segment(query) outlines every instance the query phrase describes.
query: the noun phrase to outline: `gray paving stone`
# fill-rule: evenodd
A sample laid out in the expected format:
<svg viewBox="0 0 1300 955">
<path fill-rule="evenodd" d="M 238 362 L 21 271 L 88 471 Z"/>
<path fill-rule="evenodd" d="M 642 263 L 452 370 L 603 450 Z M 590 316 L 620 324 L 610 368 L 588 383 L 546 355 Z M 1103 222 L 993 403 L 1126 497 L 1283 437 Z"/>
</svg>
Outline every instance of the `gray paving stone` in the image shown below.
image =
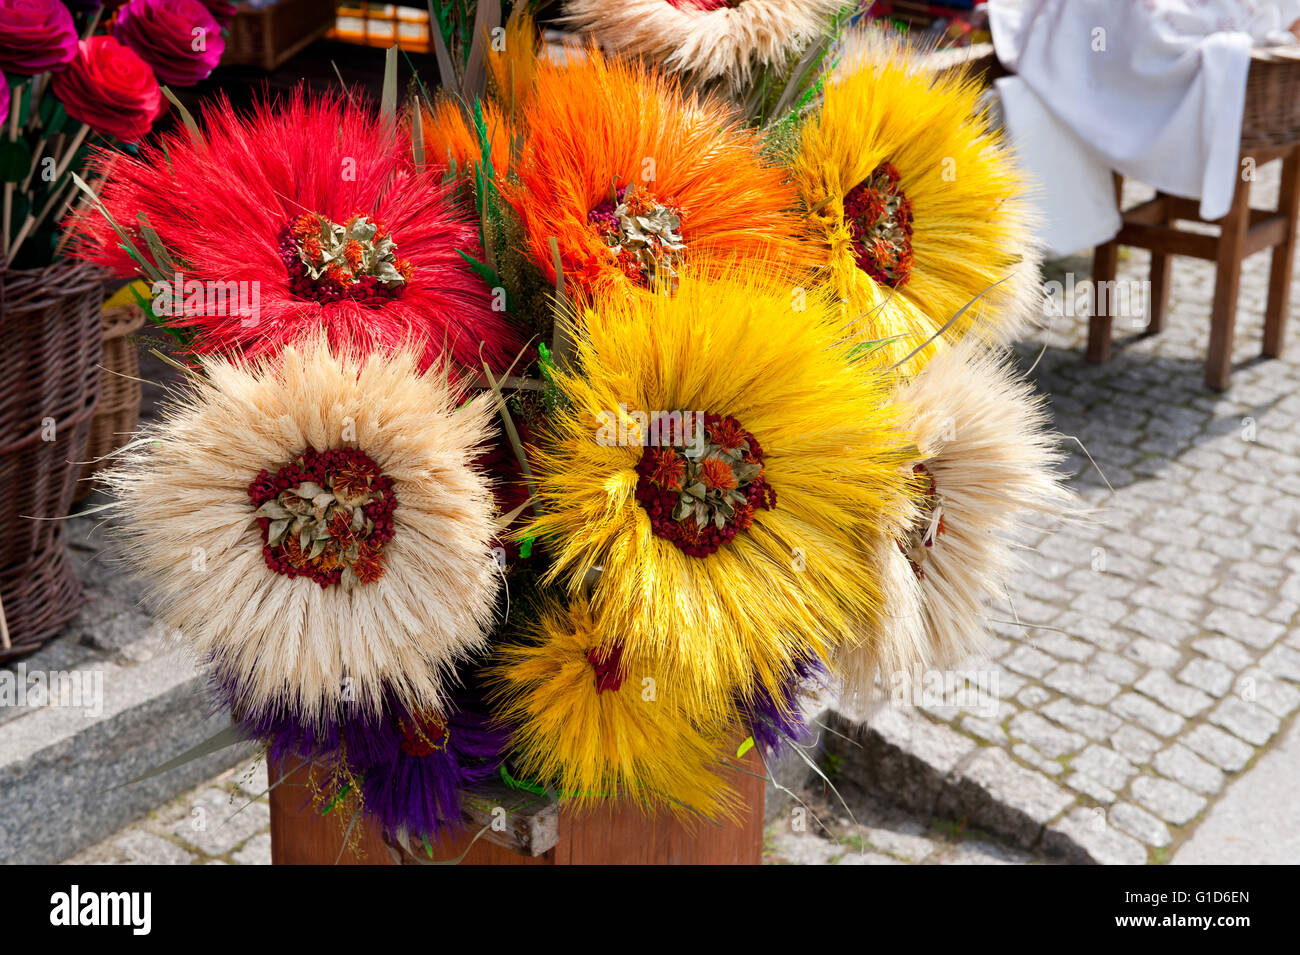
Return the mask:
<svg viewBox="0 0 1300 955">
<path fill-rule="evenodd" d="M 1073 636 L 1084 640 L 1104 650 L 1118 652 L 1128 645 L 1132 638 L 1128 632 L 1112 624 L 1083 617 L 1069 610 L 1061 617 L 1060 626 Z"/>
<path fill-rule="evenodd" d="M 1043 845 L 1049 852 L 1065 841 L 1081 847 L 1087 855 L 1087 859 L 1102 864 L 1141 865 L 1147 863 L 1147 851 L 1143 845 L 1132 837 L 1107 823 L 1104 809 L 1079 807 L 1049 826 Z"/>
<path fill-rule="evenodd" d="M 1240 643 L 1229 637 L 1205 637 L 1192 642 L 1192 647 L 1196 650 L 1234 670 L 1240 670 L 1252 664 L 1255 658 L 1253 654 Z"/>
<path fill-rule="evenodd" d="M 1008 735 L 999 724 L 990 720 L 972 716 L 968 714 L 962 716 L 958 725 L 964 731 L 990 743 L 1001 745 L 1008 742 Z"/>
<path fill-rule="evenodd" d="M 1063 772 L 1064 768 L 1060 762 L 1045 757 L 1031 746 L 1025 743 L 1016 743 L 1011 750 L 1014 755 L 1050 776 L 1058 776 Z"/>
<path fill-rule="evenodd" d="M 1061 693 L 1095 705 L 1102 705 L 1113 699 L 1120 691 L 1122 687 L 1076 663 L 1063 663 L 1042 678 L 1043 684 Z"/>
<path fill-rule="evenodd" d="M 1260 666 L 1264 671 L 1295 683 L 1300 683 L 1300 653 L 1284 645 L 1277 645 L 1261 659 Z"/>
<path fill-rule="evenodd" d="M 1180 653 L 1172 647 L 1145 637 L 1137 637 L 1124 648 L 1123 655 L 1148 667 L 1163 669 L 1171 669 L 1176 666 L 1180 658 Z"/>
<path fill-rule="evenodd" d="M 1111 710 L 1128 719 L 1135 721 L 1143 727 L 1160 736 L 1171 737 L 1181 729 L 1185 721 L 1180 715 L 1171 712 L 1150 699 L 1132 692 L 1127 692 L 1118 697 L 1111 705 Z"/>
<path fill-rule="evenodd" d="M 1285 626 L 1235 610 L 1219 607 L 1209 613 L 1204 620 L 1204 627 L 1237 639 L 1259 649 L 1268 649 L 1285 633 Z"/>
<path fill-rule="evenodd" d="M 1095 648 L 1087 642 L 1072 638 L 1064 634 L 1050 631 L 1036 631 L 1032 641 L 1035 648 L 1044 651 L 1061 660 L 1080 662 L 1086 660 L 1095 652 Z"/>
<path fill-rule="evenodd" d="M 907 864 L 894 858 L 877 853 L 848 851 L 836 859 L 834 864 L 841 865 L 902 865 Z"/>
<path fill-rule="evenodd" d="M 1026 863 L 1030 858 L 1028 853 L 1016 851 L 1000 845 L 980 840 L 969 840 L 961 843 L 950 852 L 943 855 L 938 862 L 943 865 L 1013 865 Z"/>
<path fill-rule="evenodd" d="M 1118 798 L 1114 792 L 1087 774 L 1079 772 L 1075 772 L 1066 776 L 1064 781 L 1067 786 L 1099 803 L 1106 804 L 1112 803 Z"/>
<path fill-rule="evenodd" d="M 1214 697 L 1223 697 L 1232 686 L 1234 674 L 1232 670 L 1217 661 L 1198 657 L 1189 662 L 1177 676 L 1180 680 L 1205 692 Z"/>
<path fill-rule="evenodd" d="M 1115 751 L 1133 763 L 1140 765 L 1146 764 L 1159 749 L 1165 745 L 1163 741 L 1138 726 L 1131 724 L 1125 724 L 1110 737 L 1110 742 Z"/>
<path fill-rule="evenodd" d="M 1257 588 L 1233 583 L 1225 583 L 1209 593 L 1209 599 L 1216 604 L 1240 611 L 1246 614 L 1256 616 L 1265 614 L 1274 602 L 1268 595 Z"/>
<path fill-rule="evenodd" d="M 199 856 L 158 835 L 139 828 L 132 828 L 120 832 L 103 843 L 67 860 L 64 864 L 77 865 L 188 865 L 199 861 Z"/>
<path fill-rule="evenodd" d="M 1177 682 L 1166 671 L 1154 670 L 1149 672 L 1133 686 L 1136 690 L 1150 697 L 1170 709 L 1186 717 L 1194 716 L 1210 706 L 1214 702 L 1212 697 L 1193 687 Z"/>
<path fill-rule="evenodd" d="M 1113 653 L 1104 650 L 1096 652 L 1088 665 L 1089 669 L 1107 679 L 1122 686 L 1131 685 L 1140 675 L 1142 671 L 1138 665 Z"/>
<path fill-rule="evenodd" d="M 1181 738 L 1186 746 L 1219 768 L 1231 772 L 1237 772 L 1245 767 L 1254 754 L 1253 747 L 1216 727 L 1204 724 L 1195 727 Z"/>
<path fill-rule="evenodd" d="M 1073 602 L 1072 609 L 1086 618 L 1113 624 L 1118 622 L 1129 613 L 1129 607 L 1123 602 L 1106 597 L 1100 593 L 1090 592 L 1084 592 Z"/>
<path fill-rule="evenodd" d="M 187 816 L 173 826 L 171 833 L 178 840 L 194 847 L 209 856 L 221 856 L 234 850 L 251 837 L 269 826 L 269 806 L 264 803 L 255 803 L 237 812 L 244 800 L 233 804 L 229 792 L 218 789 L 209 789 L 196 794 L 184 807 Z"/>
<path fill-rule="evenodd" d="M 1162 821 L 1145 810 L 1130 803 L 1122 802 L 1111 807 L 1108 817 L 1112 825 L 1138 839 L 1147 845 L 1158 848 L 1170 845 L 1172 838 L 1168 826 Z"/>
<path fill-rule="evenodd" d="M 1180 592 L 1152 586 L 1137 589 L 1129 598 L 1131 602 L 1144 609 L 1152 611 L 1161 618 L 1177 618 L 1182 621 L 1196 622 L 1204 615 L 1205 604 L 1203 599 Z M 1125 623 L 1132 628 L 1141 630 L 1130 623 Z"/>
<path fill-rule="evenodd" d="M 1129 779 L 1138 772 L 1137 765 L 1113 749 L 1093 743 L 1070 761 L 1070 769 L 1086 774 L 1110 789 L 1118 791 L 1123 789 Z"/>
<path fill-rule="evenodd" d="M 254 836 L 244 843 L 243 847 L 232 856 L 234 862 L 241 865 L 269 865 L 271 861 L 271 841 L 269 831 Z"/>
<path fill-rule="evenodd" d="M 1088 742 L 1084 736 L 1055 725 L 1036 713 L 1026 711 L 1020 713 L 1008 723 L 1007 730 L 1012 737 L 1029 744 L 1040 753 L 1050 758 L 1056 758 L 1079 750 Z"/>
<path fill-rule="evenodd" d="M 1009 838 L 1014 845 L 1029 847 L 1035 843 L 1044 825 L 1074 802 L 1074 796 L 1038 772 L 1024 768 L 1001 749 L 988 747 L 978 751 L 961 769 L 959 788 L 940 798 L 939 808 L 948 816 L 967 816 L 972 825 L 987 829 Z"/>
<path fill-rule="evenodd" d="M 1242 739 L 1259 746 L 1267 742 L 1280 728 L 1280 723 L 1277 717 L 1256 703 L 1246 701 L 1236 697 L 1227 697 L 1208 716 L 1209 721 L 1231 732 Z"/>
<path fill-rule="evenodd" d="M 1259 668 L 1253 668 L 1246 671 L 1239 676 L 1234 687 L 1235 693 L 1244 700 L 1256 702 L 1265 709 L 1276 716 L 1284 718 L 1294 711 L 1300 704 L 1300 691 Z"/>
<path fill-rule="evenodd" d="M 1134 780 L 1130 788 L 1131 795 L 1138 803 L 1166 821 L 1175 825 L 1183 825 L 1192 820 L 1208 804 L 1206 799 L 1175 782 L 1159 777 L 1141 776 Z"/>
<path fill-rule="evenodd" d="M 1029 646 L 1021 646 L 1000 660 L 1001 665 L 1015 672 L 1034 679 L 1038 679 L 1042 677 L 1057 665 L 1057 661 L 1050 656 Z"/>
<path fill-rule="evenodd" d="M 1119 623 L 1134 632 L 1170 645 L 1176 646 L 1200 632 L 1201 628 L 1199 623 L 1177 618 L 1159 610 L 1143 607 L 1123 618 Z"/>
<path fill-rule="evenodd" d="M 1203 759 L 1187 747 L 1176 743 L 1155 756 L 1152 764 L 1158 773 L 1175 781 L 1196 792 L 1206 795 L 1216 795 L 1223 787 L 1226 778 L 1221 770 Z"/>
<path fill-rule="evenodd" d="M 1027 708 L 1034 708 L 1046 702 L 1051 699 L 1051 693 L 1039 686 L 1034 685 L 1025 686 L 1016 696 L 1017 701 Z"/>
<path fill-rule="evenodd" d="M 1043 707 L 1040 712 L 1044 715 L 1067 729 L 1072 730 L 1094 740 L 1102 740 L 1119 729 L 1123 721 L 1117 716 L 1099 708 L 1065 699 L 1058 699 Z"/>
</svg>

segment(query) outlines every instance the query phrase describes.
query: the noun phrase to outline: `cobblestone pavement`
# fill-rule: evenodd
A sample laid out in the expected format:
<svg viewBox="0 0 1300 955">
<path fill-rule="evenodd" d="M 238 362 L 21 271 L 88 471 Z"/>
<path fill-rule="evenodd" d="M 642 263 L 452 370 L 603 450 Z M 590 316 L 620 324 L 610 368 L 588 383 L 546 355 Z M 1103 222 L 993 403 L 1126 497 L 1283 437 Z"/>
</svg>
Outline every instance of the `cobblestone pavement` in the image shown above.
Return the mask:
<svg viewBox="0 0 1300 955">
<path fill-rule="evenodd" d="M 807 786 L 799 798 L 767 827 L 764 850 L 765 865 L 908 865 L 979 865 L 1044 864 L 1044 857 L 1013 847 L 991 834 L 967 827 L 961 819 L 920 817 L 848 786 L 841 787 L 843 802 L 821 782 Z"/>
<path fill-rule="evenodd" d="M 952 706 L 921 707 L 928 719 L 1001 756 L 989 765 L 1018 765 L 1025 793 L 1008 796 L 1041 807 L 1042 823 L 1065 830 L 1102 862 L 1166 862 L 1233 778 L 1248 770 L 1300 708 L 1300 556 L 1294 544 L 1300 508 L 1300 345 L 1295 325 L 1285 358 L 1258 360 L 1269 255 L 1247 259 L 1238 316 L 1231 389 L 1221 395 L 1202 389 L 1213 285 L 1213 264 L 1176 257 L 1167 327 L 1157 336 L 1136 337 L 1146 319 L 1118 319 L 1115 357 L 1102 367 L 1083 362 L 1087 315 L 1057 317 L 1015 349 L 1049 401 L 1057 430 L 1080 440 L 1097 467 L 1076 447 L 1067 464 L 1072 485 L 1093 511 L 1088 521 L 1024 534 L 1030 560 L 995 616 L 1002 618 L 989 660 L 972 664 L 997 674 L 1000 700 L 995 716 Z M 1051 264 L 1047 280 L 1087 279 L 1089 258 Z M 1134 250 L 1121 261 L 1120 280 L 1146 279 L 1148 254 Z M 1275 200 L 1276 166 L 1262 168 L 1254 204 Z"/>
<path fill-rule="evenodd" d="M 98 865 L 131 864 L 175 865 L 271 864 L 269 805 L 266 796 L 266 764 L 260 760 L 222 774 L 68 860 L 64 864 Z"/>
</svg>

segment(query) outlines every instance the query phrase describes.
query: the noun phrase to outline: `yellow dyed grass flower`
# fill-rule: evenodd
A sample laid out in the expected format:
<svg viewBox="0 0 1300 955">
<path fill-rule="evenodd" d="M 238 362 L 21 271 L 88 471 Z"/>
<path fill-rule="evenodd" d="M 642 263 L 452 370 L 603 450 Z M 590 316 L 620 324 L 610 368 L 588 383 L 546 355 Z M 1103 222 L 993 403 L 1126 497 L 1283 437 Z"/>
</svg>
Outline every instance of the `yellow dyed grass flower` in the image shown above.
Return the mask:
<svg viewBox="0 0 1300 955">
<path fill-rule="evenodd" d="M 499 645 L 488 673 L 499 718 L 516 729 L 512 741 L 516 770 L 528 778 L 551 783 L 565 801 L 582 807 L 608 800 L 632 800 L 648 808 L 696 811 L 712 819 L 735 814 L 737 798 L 723 776 L 727 721 L 701 719 L 688 704 L 689 688 L 670 679 L 632 655 L 603 648 L 604 632 L 588 609 L 578 604 L 568 610 L 555 605 L 544 607 L 524 640 Z"/>
<path fill-rule="evenodd" d="M 888 381 L 864 372 L 840 337 L 839 309 L 825 295 L 806 294 L 776 272 L 755 267 L 723 280 L 686 273 L 674 295 L 602 298 L 569 327 L 576 341 L 576 368 L 556 380 L 566 401 L 533 459 L 543 512 L 521 533 L 540 538 L 554 561 L 549 575 L 577 595 L 590 583 L 592 611 L 601 635 L 672 680 L 689 686 L 699 711 L 722 711 L 761 687 L 776 699 L 797 658 L 828 657 L 833 646 L 853 635 L 853 620 L 881 612 L 881 591 L 861 560 L 862 539 L 905 528 L 913 518 L 912 484 L 899 467 L 917 453 L 888 399 Z"/>
<path fill-rule="evenodd" d="M 1023 198 L 1025 183 L 999 133 L 992 130 L 977 79 L 962 72 L 927 73 L 917 57 L 886 37 L 872 34 L 826 82 L 822 103 L 804 124 L 791 166 L 805 208 L 824 248 L 825 280 L 841 302 L 860 340 L 884 341 L 884 353 L 897 363 L 927 341 L 970 301 L 978 300 L 943 336 L 950 342 L 971 331 L 988 341 L 1004 340 L 1022 325 L 1035 301 L 1038 259 L 1032 240 L 1030 216 Z M 929 345 L 901 369 L 907 376 L 918 371 L 936 350 Z"/>
</svg>

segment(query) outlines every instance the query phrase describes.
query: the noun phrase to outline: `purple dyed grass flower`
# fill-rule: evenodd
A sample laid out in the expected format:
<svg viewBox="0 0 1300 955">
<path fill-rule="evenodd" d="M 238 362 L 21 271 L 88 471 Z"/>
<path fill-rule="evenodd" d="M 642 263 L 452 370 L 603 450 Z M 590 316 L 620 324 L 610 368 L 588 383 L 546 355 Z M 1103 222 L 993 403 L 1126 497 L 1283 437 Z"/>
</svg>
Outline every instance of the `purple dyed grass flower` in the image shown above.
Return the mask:
<svg viewBox="0 0 1300 955">
<path fill-rule="evenodd" d="M 821 685 L 827 673 L 821 662 L 813 657 L 804 657 L 796 661 L 794 669 L 783 682 L 779 700 L 762 687 L 750 700 L 737 698 L 737 704 L 743 721 L 753 737 L 755 742 L 768 756 L 775 757 L 787 742 L 807 743 L 812 734 L 803 717 L 799 697 L 812 685 Z"/>
</svg>

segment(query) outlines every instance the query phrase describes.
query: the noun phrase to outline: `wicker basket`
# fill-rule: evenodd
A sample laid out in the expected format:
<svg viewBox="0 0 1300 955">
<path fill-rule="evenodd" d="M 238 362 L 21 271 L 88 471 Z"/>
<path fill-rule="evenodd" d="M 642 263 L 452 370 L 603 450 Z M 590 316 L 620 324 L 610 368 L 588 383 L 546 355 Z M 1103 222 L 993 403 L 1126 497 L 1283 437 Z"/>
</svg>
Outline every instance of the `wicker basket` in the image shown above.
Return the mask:
<svg viewBox="0 0 1300 955">
<path fill-rule="evenodd" d="M 131 336 L 145 324 L 145 314 L 137 305 L 129 304 L 104 309 L 102 313 L 102 370 L 100 378 L 101 392 L 97 409 L 91 420 L 87 448 L 76 493 L 75 500 L 82 500 L 96 488 L 92 477 L 110 463 L 105 457 L 128 441 L 138 423 L 142 397 L 139 357 L 136 345 Z"/>
<path fill-rule="evenodd" d="M 311 43 L 325 35 L 334 25 L 337 0 L 280 0 L 271 6 L 258 9 L 240 7 L 229 28 L 221 65 L 252 65 L 271 72 Z"/>
<path fill-rule="evenodd" d="M 1247 81 L 1240 146 L 1243 151 L 1293 145 L 1300 141 L 1300 52 L 1293 48 L 1264 49 L 1258 48 L 1253 51 Z"/>
<path fill-rule="evenodd" d="M 82 592 L 66 552 L 63 520 L 71 508 L 99 390 L 103 288 L 101 272 L 91 265 L 62 263 L 42 269 L 0 272 L 0 490 L 0 591 L 8 632 L 8 647 L 0 638 L 0 660 L 33 651 L 77 614 Z"/>
</svg>

